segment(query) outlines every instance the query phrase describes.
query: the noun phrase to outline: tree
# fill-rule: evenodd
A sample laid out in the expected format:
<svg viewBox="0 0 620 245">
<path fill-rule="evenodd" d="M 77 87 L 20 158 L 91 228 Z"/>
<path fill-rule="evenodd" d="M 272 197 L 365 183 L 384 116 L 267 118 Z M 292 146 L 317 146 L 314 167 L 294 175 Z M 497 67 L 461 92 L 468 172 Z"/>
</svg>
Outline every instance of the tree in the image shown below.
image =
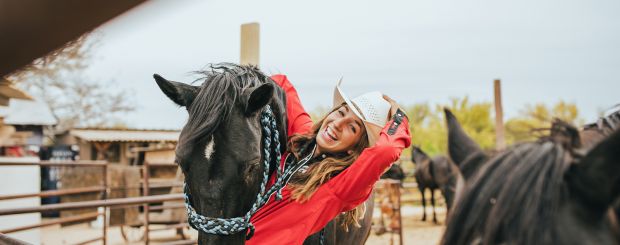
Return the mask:
<svg viewBox="0 0 620 245">
<path fill-rule="evenodd" d="M 468 97 L 462 98 L 451 98 L 449 105 L 436 105 L 434 110 L 426 103 L 420 104 L 416 104 L 406 107 L 406 112 L 410 120 L 410 124 L 413 144 L 420 146 L 426 152 L 430 155 L 443 154 L 447 154 L 447 131 L 444 116 L 443 108 L 446 107 L 450 109 L 459 120 L 465 131 L 477 142 L 485 149 L 493 149 L 495 142 L 495 133 L 493 121 L 491 117 L 491 103 L 484 102 L 476 103 L 471 103 Z"/>
<path fill-rule="evenodd" d="M 512 143 L 535 140 L 540 136 L 549 132 L 544 131 L 549 128 L 553 119 L 558 118 L 572 124 L 577 126 L 583 124 L 583 120 L 578 117 L 578 109 L 574 103 L 569 103 L 562 101 L 560 101 L 552 107 L 548 107 L 544 104 L 540 103 L 533 105 L 526 105 L 525 109 L 521 111 L 519 117 L 510 119 L 506 123 L 506 130 L 507 142 Z"/>
<path fill-rule="evenodd" d="M 98 41 L 95 35 L 88 33 L 43 57 L 36 60 L 31 64 L 23 69 L 10 75 L 9 79 L 35 97 L 45 102 L 59 122 L 54 131 L 62 131 L 77 127 L 97 127 L 123 124 L 118 116 L 134 110 L 134 105 L 130 102 L 128 92 L 124 91 L 113 91 L 114 81 L 107 82 L 105 86 L 85 76 L 83 72 L 89 65 L 92 51 Z"/>
</svg>

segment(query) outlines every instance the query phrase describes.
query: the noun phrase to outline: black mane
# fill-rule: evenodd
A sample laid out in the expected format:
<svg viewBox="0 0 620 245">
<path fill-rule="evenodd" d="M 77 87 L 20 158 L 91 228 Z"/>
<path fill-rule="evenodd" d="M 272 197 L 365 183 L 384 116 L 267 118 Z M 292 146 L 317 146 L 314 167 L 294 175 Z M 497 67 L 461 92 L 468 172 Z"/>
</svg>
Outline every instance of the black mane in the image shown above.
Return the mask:
<svg viewBox="0 0 620 245">
<path fill-rule="evenodd" d="M 504 242 L 511 244 L 555 244 L 556 236 L 552 231 L 555 213 L 565 197 L 564 182 L 564 174 L 570 163 L 570 150 L 565 149 L 561 144 L 557 144 L 549 140 L 543 140 L 538 142 L 526 143 L 514 146 L 490 159 L 479 171 L 474 177 L 455 209 L 451 218 L 443 239 L 442 244 L 498 244 Z"/>
<path fill-rule="evenodd" d="M 257 66 L 249 65 L 239 65 L 231 63 L 218 63 L 209 65 L 208 69 L 194 72 L 194 73 L 203 76 L 195 81 L 204 80 L 202 84 L 199 92 L 194 99 L 192 105 L 188 107 L 189 117 L 188 122 L 182 130 L 178 148 L 183 148 L 190 149 L 193 144 L 197 142 L 201 142 L 208 139 L 222 122 L 226 122 L 238 98 L 245 89 L 253 87 L 269 82 L 274 83 L 271 79 L 260 71 Z M 281 112 L 280 108 L 274 108 L 274 113 L 277 113 L 275 118 L 281 118 Z M 280 88 L 276 86 L 279 95 L 283 93 Z M 278 102 L 284 104 L 282 96 L 277 96 L 282 100 Z"/>
</svg>

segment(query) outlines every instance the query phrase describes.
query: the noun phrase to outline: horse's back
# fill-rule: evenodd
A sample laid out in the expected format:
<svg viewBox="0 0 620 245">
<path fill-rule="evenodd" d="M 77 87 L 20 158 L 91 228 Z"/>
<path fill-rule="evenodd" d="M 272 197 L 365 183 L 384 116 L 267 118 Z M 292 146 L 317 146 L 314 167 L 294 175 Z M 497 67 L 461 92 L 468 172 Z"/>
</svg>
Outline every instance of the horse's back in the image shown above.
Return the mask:
<svg viewBox="0 0 620 245">
<path fill-rule="evenodd" d="M 418 183 L 418 188 L 421 190 L 427 188 L 435 189 L 438 187 L 436 182 L 434 180 L 431 168 L 432 160 L 428 160 L 430 161 L 426 161 L 416 164 L 415 177 L 417 185 Z"/>
<path fill-rule="evenodd" d="M 440 187 L 448 183 L 451 177 L 456 174 L 456 169 L 453 168 L 457 167 L 452 163 L 448 157 L 442 155 L 440 156 L 434 157 L 432 162 L 433 166 L 433 172 L 432 174 L 436 183 Z"/>
</svg>

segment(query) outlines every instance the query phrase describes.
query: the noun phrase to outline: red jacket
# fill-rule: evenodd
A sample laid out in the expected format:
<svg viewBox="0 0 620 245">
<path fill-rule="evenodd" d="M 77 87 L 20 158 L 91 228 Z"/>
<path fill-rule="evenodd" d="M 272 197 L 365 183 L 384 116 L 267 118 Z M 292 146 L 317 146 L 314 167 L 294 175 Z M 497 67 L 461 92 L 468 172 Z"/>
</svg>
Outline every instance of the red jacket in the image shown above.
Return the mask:
<svg viewBox="0 0 620 245">
<path fill-rule="evenodd" d="M 301 203 L 291 199 L 291 190 L 287 185 L 282 192 L 283 200 L 275 201 L 275 195 L 252 217 L 251 221 L 255 226 L 254 236 L 245 243 L 250 244 L 301 244 L 308 236 L 321 230 L 326 224 L 340 213 L 351 210 L 364 202 L 370 195 L 375 183 L 386 169 L 394 162 L 398 160 L 402 150 L 410 145 L 411 140 L 407 120 L 404 116 L 400 124 L 391 120 L 382 131 L 374 147 L 366 148 L 352 165 L 321 186 L 317 190 L 308 201 Z M 311 119 L 302 106 L 296 91 L 285 75 L 275 75 L 271 77 L 286 93 L 288 125 L 288 136 L 298 133 L 305 133 L 309 131 L 312 125 Z M 392 134 L 387 134 L 390 126 L 395 127 L 390 130 Z M 286 154 L 282 158 L 283 165 Z M 269 183 L 273 184 L 273 177 Z"/>
</svg>

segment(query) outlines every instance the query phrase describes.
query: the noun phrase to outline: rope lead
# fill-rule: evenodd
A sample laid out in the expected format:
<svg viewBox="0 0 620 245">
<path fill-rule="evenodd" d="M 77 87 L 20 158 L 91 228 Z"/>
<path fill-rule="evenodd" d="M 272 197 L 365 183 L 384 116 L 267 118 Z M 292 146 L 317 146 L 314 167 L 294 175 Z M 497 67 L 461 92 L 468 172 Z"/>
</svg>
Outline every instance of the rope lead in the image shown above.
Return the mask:
<svg viewBox="0 0 620 245">
<path fill-rule="evenodd" d="M 264 151 L 263 172 L 263 179 L 255 201 L 251 208 L 244 217 L 228 218 L 229 219 L 206 217 L 200 214 L 192 207 L 190 202 L 191 196 L 189 192 L 189 186 L 185 182 L 184 193 L 185 204 L 188 215 L 188 221 L 191 227 L 195 229 L 209 234 L 222 235 L 229 235 L 238 233 L 244 231 L 250 233 L 246 233 L 246 240 L 248 240 L 254 235 L 255 227 L 250 222 L 251 217 L 263 206 L 274 192 L 277 192 L 276 199 L 282 200 L 281 189 L 287 183 L 283 183 L 287 178 L 286 174 L 293 175 L 288 167 L 283 171 L 279 166 L 281 159 L 279 134 L 275 118 L 269 105 L 267 105 L 261 116 L 261 123 L 263 134 Z M 276 183 L 267 191 L 266 188 L 269 176 L 269 165 L 271 161 L 271 155 L 272 151 L 275 155 L 275 161 L 278 167 Z"/>
</svg>

